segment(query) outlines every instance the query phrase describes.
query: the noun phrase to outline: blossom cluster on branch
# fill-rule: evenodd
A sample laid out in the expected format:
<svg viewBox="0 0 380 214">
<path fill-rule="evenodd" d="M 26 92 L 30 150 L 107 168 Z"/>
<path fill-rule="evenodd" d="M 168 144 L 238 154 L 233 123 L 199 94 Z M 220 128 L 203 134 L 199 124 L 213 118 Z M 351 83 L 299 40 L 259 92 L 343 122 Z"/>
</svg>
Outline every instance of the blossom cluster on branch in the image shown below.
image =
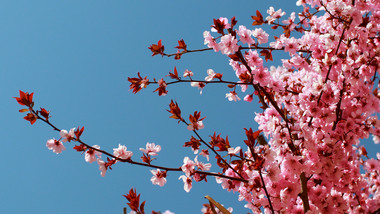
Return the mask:
<svg viewBox="0 0 380 214">
<path fill-rule="evenodd" d="M 155 168 L 151 180 L 154 185 L 165 186 L 168 171 L 183 171 L 179 178 L 183 181 L 185 191 L 190 191 L 193 181 L 207 181 L 208 176 L 214 176 L 222 188 L 239 194 L 238 199 L 246 202 L 245 207 L 256 213 L 363 213 L 380 213 L 380 153 L 374 158 L 369 158 L 364 146 L 359 141 L 372 135 L 374 143 L 380 143 L 380 122 L 378 118 L 380 99 L 378 72 L 380 64 L 380 3 L 376 0 L 298 0 L 297 5 L 303 8 L 301 14 L 291 13 L 289 17 L 282 18 L 287 14 L 280 9 L 269 8 L 265 18 L 259 10 L 252 16 L 254 29 L 239 24 L 235 17 L 228 19 L 224 17 L 213 20 L 210 31 L 203 32 L 205 49 L 190 50 L 184 40 L 178 40 L 177 53 L 167 54 L 161 40 L 149 47 L 153 54 L 181 59 L 182 55 L 204 51 L 214 51 L 226 55 L 238 80 L 225 80 L 222 73 L 217 73 L 212 69 L 207 70 L 207 76 L 200 80 L 194 79 L 194 72 L 186 69 L 181 76 L 176 67 L 165 77 L 158 79 L 138 76 L 128 78 L 132 92 L 137 93 L 150 85 L 159 85 L 154 91 L 160 96 L 166 96 L 170 85 L 186 83 L 201 90 L 209 84 L 225 84 L 228 88 L 226 98 L 230 101 L 240 101 L 239 93 L 244 94 L 244 100 L 250 102 L 257 96 L 263 112 L 256 112 L 255 120 L 259 125 L 259 129 L 255 131 L 250 128 L 245 129 L 246 140 L 240 144 L 231 145 L 228 138 L 215 133 L 207 140 L 197 132 L 206 126 L 199 110 L 189 115 L 189 120 L 185 120 L 177 103 L 173 101 L 169 104 L 170 117 L 185 125 L 193 135 L 184 145 L 194 152 L 195 158 L 184 157 L 184 163 L 175 169 L 151 164 L 162 147 L 149 142 L 143 149 L 140 163 L 132 159 L 133 153 L 120 144 L 112 154 L 102 150 L 97 145 L 89 146 L 80 139 L 84 129 L 59 130 L 49 121 L 50 112 L 44 109 L 34 110 L 33 93 L 20 92 L 17 103 L 29 107 L 19 112 L 28 112 L 25 118 L 32 124 L 37 120 L 42 120 L 60 133 L 61 138 L 48 140 L 46 146 L 57 154 L 65 150 L 64 143 L 73 141 L 78 143 L 74 149 L 85 154 L 85 160 L 90 163 L 97 161 L 102 176 L 118 161 Z M 135 191 L 131 190 L 127 198 L 131 209 L 139 213 L 144 213 L 144 203 L 140 205 Z M 284 51 L 290 58 L 281 60 L 281 66 L 267 66 L 268 61 L 273 61 L 272 51 Z M 215 155 L 215 161 L 221 172 L 210 172 L 211 164 L 198 161 L 199 155 L 208 159 L 211 154 Z M 269 25 L 274 29 L 283 28 L 283 33 L 270 42 L 269 34 L 260 25 Z M 203 213 L 216 213 L 213 203 L 204 205 Z M 102 154 L 108 156 L 106 162 L 100 158 Z"/>
</svg>

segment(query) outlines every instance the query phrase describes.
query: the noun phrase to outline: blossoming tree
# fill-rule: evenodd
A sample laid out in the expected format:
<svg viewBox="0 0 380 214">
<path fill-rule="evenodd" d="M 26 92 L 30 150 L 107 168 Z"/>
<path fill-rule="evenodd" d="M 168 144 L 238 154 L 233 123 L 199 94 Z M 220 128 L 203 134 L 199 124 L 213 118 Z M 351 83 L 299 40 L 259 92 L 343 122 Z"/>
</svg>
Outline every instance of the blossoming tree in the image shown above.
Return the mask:
<svg viewBox="0 0 380 214">
<path fill-rule="evenodd" d="M 177 53 L 167 53 L 161 40 L 149 47 L 153 54 L 180 59 L 185 55 L 205 51 L 213 51 L 225 55 L 236 75 L 236 80 L 225 80 L 222 74 L 209 69 L 205 78 L 197 79 L 191 70 L 179 72 L 176 67 L 168 75 L 157 80 L 140 74 L 129 78 L 131 92 L 136 93 L 152 85 L 157 85 L 154 91 L 160 96 L 165 96 L 172 85 L 186 83 L 201 90 L 211 84 L 223 84 L 229 88 L 225 96 L 230 101 L 240 101 L 243 94 L 245 102 L 251 102 L 257 97 L 263 112 L 256 112 L 255 120 L 259 125 L 258 131 L 248 127 L 245 130 L 246 140 L 240 144 L 231 145 L 228 138 L 215 133 L 208 140 L 198 132 L 207 125 L 201 112 L 197 111 L 185 117 L 179 104 L 172 100 L 167 110 L 171 118 L 184 125 L 192 134 L 191 138 L 183 144 L 198 156 L 185 158 L 175 168 L 154 164 L 162 147 L 153 143 L 147 143 L 145 148 L 141 148 L 142 155 L 140 159 L 124 145 L 118 145 L 111 153 L 96 145 L 91 146 L 81 139 L 85 127 L 72 128 L 68 131 L 57 127 L 50 121 L 50 112 L 43 108 L 38 110 L 34 107 L 33 94 L 21 91 L 16 101 L 27 108 L 19 110 L 28 113 L 24 118 L 32 124 L 39 119 L 60 133 L 59 139 L 50 139 L 45 143 L 49 149 L 58 154 L 64 151 L 69 142 L 75 142 L 74 150 L 84 153 L 86 163 L 98 162 L 102 177 L 116 164 L 126 163 L 153 168 L 151 181 L 154 185 L 165 186 L 167 173 L 179 173 L 179 180 L 183 181 L 185 191 L 190 192 L 193 182 L 207 181 L 211 176 L 227 191 L 238 192 L 240 198 L 253 213 L 361 213 L 380 213 L 380 153 L 374 158 L 368 157 L 365 147 L 359 141 L 372 135 L 374 143 L 380 143 L 380 122 L 378 118 L 380 93 L 378 73 L 380 62 L 380 2 L 376 0 L 298 0 L 297 5 L 303 7 L 303 11 L 297 14 L 293 12 L 288 16 L 280 9 L 269 8 L 265 14 L 257 10 L 253 17 L 253 27 L 239 25 L 235 17 L 214 19 L 210 31 L 203 32 L 205 49 L 189 49 L 184 40 L 178 40 Z M 145 202 L 140 203 L 140 196 L 132 189 L 125 196 L 131 209 L 138 213 L 144 213 Z M 208 196 L 209 204 L 204 204 L 203 213 L 230 213 L 233 209 L 226 209 Z M 284 52 L 290 57 L 281 60 L 281 66 L 276 67 L 267 65 L 273 58 L 272 53 L 277 51 Z M 268 25 L 275 29 L 282 29 L 283 33 L 275 36 L 271 43 L 268 33 L 262 29 L 260 25 Z M 211 172 L 210 156 L 214 158 L 221 171 Z"/>
</svg>

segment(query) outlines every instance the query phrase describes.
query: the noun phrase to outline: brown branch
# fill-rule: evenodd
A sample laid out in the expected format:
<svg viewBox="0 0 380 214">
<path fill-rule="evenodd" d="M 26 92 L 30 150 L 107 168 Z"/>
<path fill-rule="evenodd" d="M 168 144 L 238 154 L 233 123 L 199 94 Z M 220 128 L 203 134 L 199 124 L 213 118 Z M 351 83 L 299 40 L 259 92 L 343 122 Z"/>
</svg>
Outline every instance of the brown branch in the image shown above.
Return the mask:
<svg viewBox="0 0 380 214">
<path fill-rule="evenodd" d="M 166 84 L 167 85 L 179 83 L 184 82 L 190 82 L 188 83 L 195 82 L 208 84 L 219 83 L 229 84 L 238 85 L 255 85 L 252 83 L 246 82 L 242 82 L 224 81 L 225 80 L 214 81 L 196 80 L 186 80 L 181 79 L 170 82 L 165 82 Z M 152 82 L 147 82 L 150 84 L 158 84 L 157 80 Z"/>
<path fill-rule="evenodd" d="M 276 213 L 274 211 L 274 209 L 271 202 L 270 196 L 266 188 L 265 184 L 261 171 L 261 169 L 259 169 L 259 174 L 261 179 L 262 185 L 263 183 L 263 188 L 267 197 L 270 207 L 272 214 Z"/>
<path fill-rule="evenodd" d="M 190 53 L 199 52 L 201 52 L 213 50 L 213 48 L 206 48 L 202 49 L 186 50 L 185 50 L 178 53 L 169 53 L 171 54 L 164 53 L 160 54 L 163 56 L 170 57 L 178 55 L 182 55 Z M 276 51 L 285 50 L 285 48 L 275 49 L 277 48 L 267 47 L 262 47 L 254 45 L 251 47 L 240 47 L 240 49 L 254 49 L 265 50 L 269 50 Z M 308 50 L 298 50 L 295 52 L 299 52 L 310 53 L 312 52 Z"/>
<path fill-rule="evenodd" d="M 308 179 L 306 177 L 304 172 L 302 172 L 300 176 L 301 186 L 301 193 L 299 195 L 303 202 L 304 213 L 305 213 L 309 210 L 310 210 L 309 200 L 308 198 L 307 183 Z"/>
<path fill-rule="evenodd" d="M 85 143 L 81 140 L 73 137 L 73 141 L 79 142 L 81 144 L 92 150 L 97 151 L 114 159 L 121 162 L 129 163 L 134 165 L 138 165 L 147 167 L 160 169 L 168 171 L 182 171 L 181 167 L 175 168 L 166 167 L 162 166 L 149 164 L 147 163 L 137 162 L 130 159 L 124 159 L 117 157 L 110 153 L 106 151 L 96 148 Z M 237 173 L 241 178 L 232 177 L 217 173 L 211 172 L 202 171 L 196 170 L 195 173 L 208 175 L 216 177 L 220 177 L 232 180 L 240 181 L 245 183 L 249 182 L 248 181 L 244 179 L 241 175 Z M 62 130 L 55 126 L 49 121 L 39 116 L 36 111 L 33 110 L 35 109 L 30 109 L 31 112 L 36 116 L 37 116 L 37 119 L 41 120 L 46 123 L 50 126 L 56 131 L 60 132 Z"/>
</svg>

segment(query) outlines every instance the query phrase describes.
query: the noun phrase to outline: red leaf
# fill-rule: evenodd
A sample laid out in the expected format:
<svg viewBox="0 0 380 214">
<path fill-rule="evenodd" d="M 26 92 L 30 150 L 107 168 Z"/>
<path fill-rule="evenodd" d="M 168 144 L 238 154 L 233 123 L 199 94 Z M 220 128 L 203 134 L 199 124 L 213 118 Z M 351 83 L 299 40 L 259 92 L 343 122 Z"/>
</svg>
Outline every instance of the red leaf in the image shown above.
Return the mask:
<svg viewBox="0 0 380 214">
<path fill-rule="evenodd" d="M 231 28 L 232 28 L 237 24 L 237 20 L 236 20 L 235 16 L 231 18 Z"/>
<path fill-rule="evenodd" d="M 170 118 L 176 119 L 180 120 L 177 122 L 181 122 L 179 121 L 183 120 L 181 116 L 181 111 L 176 101 L 175 104 L 172 99 L 170 105 L 169 103 L 170 110 L 166 110 L 173 115 L 170 116 Z"/>
<path fill-rule="evenodd" d="M 40 116 L 42 116 L 47 120 L 48 120 L 50 116 L 49 117 L 50 111 L 45 110 L 47 109 L 41 108 L 40 109 L 42 110 L 38 111 L 36 111 L 42 115 Z"/>
<path fill-rule="evenodd" d="M 186 53 L 187 51 L 187 46 L 183 39 L 179 40 L 178 39 L 178 43 L 179 45 L 174 48 L 180 49 L 183 49 Z"/>
<path fill-rule="evenodd" d="M 218 33 L 223 34 L 225 33 L 223 31 L 225 27 L 224 21 L 223 23 L 221 20 L 217 19 L 213 19 L 214 23 L 215 24 L 211 26 L 211 27 L 216 29 Z"/>
<path fill-rule="evenodd" d="M 79 140 L 79 139 L 82 134 L 84 130 L 84 127 L 83 127 L 80 129 L 79 125 L 78 127 L 74 132 L 76 136 L 77 140 Z"/>
<path fill-rule="evenodd" d="M 147 85 L 149 85 L 149 79 L 147 79 L 147 77 L 142 78 L 140 75 L 139 71 L 138 74 L 138 78 L 134 77 L 135 78 L 129 78 L 128 76 L 128 81 L 131 82 L 130 89 L 130 90 L 133 89 L 133 93 L 135 93 L 135 94 L 141 90 L 142 88 L 146 88 Z"/>
<path fill-rule="evenodd" d="M 192 136 L 190 140 L 191 141 L 185 142 L 186 143 L 182 146 L 187 147 L 192 147 L 193 151 L 199 150 L 201 144 L 199 139 L 197 139 Z"/>
<path fill-rule="evenodd" d="M 158 95 L 160 96 L 164 96 L 169 92 L 166 90 L 166 86 L 167 86 L 165 81 L 162 79 L 161 79 L 157 82 L 159 83 L 159 87 L 155 90 L 153 91 L 156 92 L 158 91 Z"/>
<path fill-rule="evenodd" d="M 265 56 L 265 60 L 267 61 L 268 59 L 272 61 L 273 61 L 272 55 L 272 51 L 270 50 L 262 50 L 260 53 L 261 56 Z"/>
<path fill-rule="evenodd" d="M 253 26 L 258 25 L 262 25 L 264 22 L 263 17 L 258 9 L 256 12 L 256 16 L 251 16 L 253 20 L 255 20 L 252 24 Z"/>
<path fill-rule="evenodd" d="M 164 55 L 164 46 L 162 46 L 161 41 L 162 40 L 159 40 L 157 46 L 156 44 L 152 44 L 149 48 L 153 53 L 152 56 L 159 54 Z"/>
<path fill-rule="evenodd" d="M 174 71 L 172 74 L 170 71 L 168 76 L 172 78 L 173 79 L 181 80 L 180 79 L 178 75 L 178 73 L 176 68 L 175 66 Z"/>
<path fill-rule="evenodd" d="M 34 104 L 33 99 L 33 93 L 29 94 L 28 92 L 24 92 L 20 90 L 19 89 L 20 97 L 14 97 L 16 100 L 20 105 L 24 105 L 30 108 L 33 108 Z"/>
<path fill-rule="evenodd" d="M 37 116 L 32 113 L 28 113 L 27 116 L 24 117 L 25 120 L 29 121 L 32 125 L 36 122 L 37 118 Z"/>
<path fill-rule="evenodd" d="M 72 148 L 79 152 L 83 152 L 87 150 L 87 147 L 85 145 L 82 144 L 78 145 L 77 145 Z"/>
<path fill-rule="evenodd" d="M 214 77 L 215 78 L 220 79 L 218 80 L 222 81 L 222 76 L 224 75 L 220 73 L 216 73 Z"/>
<path fill-rule="evenodd" d="M 107 162 L 105 164 L 106 169 L 110 168 L 108 169 L 112 170 L 111 166 L 117 162 L 117 160 L 115 159 L 109 159 L 107 156 Z"/>
</svg>

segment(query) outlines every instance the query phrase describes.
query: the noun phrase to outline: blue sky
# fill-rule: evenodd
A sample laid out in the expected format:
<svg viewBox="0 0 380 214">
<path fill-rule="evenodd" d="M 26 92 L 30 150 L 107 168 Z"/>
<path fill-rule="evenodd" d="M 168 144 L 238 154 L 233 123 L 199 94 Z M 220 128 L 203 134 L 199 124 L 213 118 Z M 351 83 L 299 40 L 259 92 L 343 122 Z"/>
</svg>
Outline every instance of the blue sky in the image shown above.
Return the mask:
<svg viewBox="0 0 380 214">
<path fill-rule="evenodd" d="M 243 146 L 244 128 L 258 128 L 253 119 L 255 111 L 260 111 L 256 103 L 228 102 L 224 95 L 230 90 L 224 85 L 208 85 L 200 96 L 198 89 L 191 87 L 187 84 L 171 86 L 166 97 L 158 97 L 153 91 L 155 87 L 149 87 L 136 95 L 131 93 L 127 79 L 139 72 L 144 76 L 161 78 L 176 66 L 180 74 L 186 69 L 193 70 L 196 79 L 204 79 L 208 68 L 224 74 L 224 80 L 235 80 L 234 74 L 228 63 L 228 59 L 219 53 L 209 52 L 185 55 L 180 61 L 158 56 L 152 57 L 147 47 L 161 39 L 168 52 L 175 52 L 174 47 L 179 39 L 185 39 L 189 49 L 204 48 L 202 32 L 211 28 L 213 18 L 236 16 L 238 23 L 251 27 L 251 17 L 258 9 L 264 14 L 268 7 L 283 8 L 289 15 L 292 10 L 299 10 L 294 3 L 267 0 L 263 1 L 107 1 L 94 0 L 82 1 L 38 1 L 17 0 L 0 2 L 0 97 L 2 104 L 0 155 L 2 159 L 0 166 L 2 174 L 0 178 L 0 212 L 8 213 L 121 213 L 127 202 L 123 196 L 134 186 L 146 202 L 146 210 L 164 211 L 168 209 L 176 213 L 199 213 L 203 203 L 207 203 L 203 196 L 209 195 L 227 207 L 233 207 L 236 213 L 248 212 L 237 199 L 237 195 L 224 191 L 210 176 L 208 183 L 195 183 L 190 193 L 184 191 L 182 182 L 177 179 L 183 173 L 169 172 L 165 187 L 153 186 L 150 181 L 151 175 L 148 168 L 119 163 L 102 178 L 96 163 L 90 164 L 84 161 L 84 156 L 72 149 L 73 145 L 66 144 L 67 150 L 58 156 L 45 147 L 47 139 L 59 138 L 59 134 L 40 121 L 31 126 L 17 110 L 21 108 L 14 99 L 20 90 L 34 93 L 35 106 L 51 110 L 51 120 L 58 128 L 65 129 L 80 126 L 86 127 L 81 139 L 91 145 L 99 145 L 108 152 L 122 143 L 135 153 L 134 159 L 138 160 L 141 154 L 138 149 L 145 146 L 146 142 L 153 142 L 162 146 L 162 150 L 154 164 L 172 167 L 181 166 L 184 156 L 195 157 L 190 150 L 181 146 L 192 136 L 185 126 L 174 121 L 166 111 L 172 98 L 179 103 L 184 116 L 199 110 L 207 117 L 204 121 L 205 128 L 199 132 L 205 140 L 216 131 L 224 136 L 228 135 L 232 146 Z M 379 149 L 369 142 L 372 154 Z M 274 58 L 276 65 L 280 58 Z"/>
</svg>

